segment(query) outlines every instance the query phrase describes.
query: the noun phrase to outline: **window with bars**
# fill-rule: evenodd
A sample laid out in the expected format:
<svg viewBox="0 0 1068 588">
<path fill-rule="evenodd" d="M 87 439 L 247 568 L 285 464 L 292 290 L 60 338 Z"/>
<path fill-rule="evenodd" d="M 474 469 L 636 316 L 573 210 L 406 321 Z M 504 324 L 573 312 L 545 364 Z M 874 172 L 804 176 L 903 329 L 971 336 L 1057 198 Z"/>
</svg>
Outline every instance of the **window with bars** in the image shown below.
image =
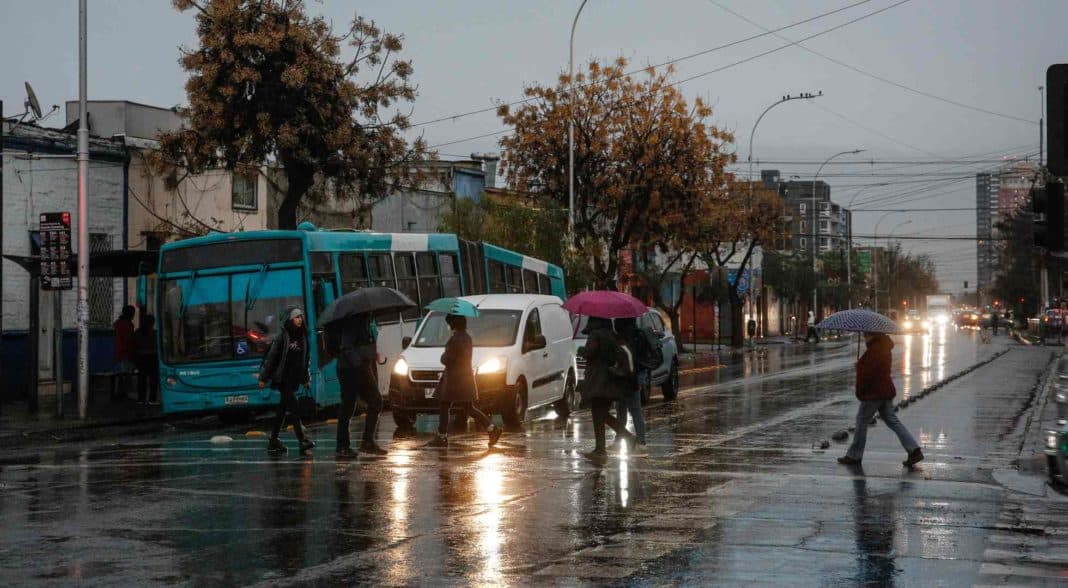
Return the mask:
<svg viewBox="0 0 1068 588">
<path fill-rule="evenodd" d="M 114 294 L 115 288 L 114 279 L 103 277 L 89 278 L 88 288 L 89 310 L 89 320 L 91 328 L 110 328 L 114 320 Z M 90 253 L 96 253 L 112 250 L 112 235 L 100 233 L 90 233 L 89 238 Z"/>
</svg>

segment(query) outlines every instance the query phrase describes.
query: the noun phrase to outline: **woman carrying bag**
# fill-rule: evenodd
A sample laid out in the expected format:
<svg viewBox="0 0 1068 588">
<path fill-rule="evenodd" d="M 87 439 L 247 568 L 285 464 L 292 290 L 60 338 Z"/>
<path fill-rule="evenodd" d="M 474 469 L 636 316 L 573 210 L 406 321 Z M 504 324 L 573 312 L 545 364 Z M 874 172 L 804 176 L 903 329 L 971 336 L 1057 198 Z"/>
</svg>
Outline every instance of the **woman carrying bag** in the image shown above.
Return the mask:
<svg viewBox="0 0 1068 588">
<path fill-rule="evenodd" d="M 302 385 L 307 386 L 310 382 L 310 372 L 309 368 L 310 356 L 307 330 L 303 311 L 299 308 L 293 307 L 286 312 L 286 319 L 280 332 L 273 340 L 261 366 L 259 377 L 259 387 L 263 388 L 269 385 L 280 392 L 281 399 L 267 450 L 272 453 L 286 453 L 286 447 L 279 439 L 281 428 L 288 414 L 290 423 L 299 442 L 301 453 L 308 453 L 316 444 L 306 437 L 300 417 L 296 393 Z"/>
<path fill-rule="evenodd" d="M 622 398 L 623 391 L 633 377 L 631 370 L 631 361 L 612 328 L 611 320 L 597 317 L 589 317 L 587 329 L 589 336 L 580 354 L 587 362 L 584 387 L 582 393 L 584 402 L 590 402 L 595 434 L 595 450 L 583 455 L 592 461 L 600 463 L 607 459 L 605 425 L 611 427 L 619 438 L 625 440 L 632 447 L 637 439 L 623 427 L 610 412 L 612 404 Z"/>
<path fill-rule="evenodd" d="M 489 447 L 494 447 L 502 433 L 501 429 L 492 423 L 488 416 L 481 412 L 474 403 L 478 398 L 472 362 L 473 342 L 467 331 L 467 322 L 464 316 L 450 314 L 444 319 L 453 332 L 440 359 L 445 368 L 437 389 L 440 404 L 438 432 L 436 438 L 426 445 L 430 447 L 448 447 L 447 431 L 450 410 L 454 405 L 459 407 L 487 429 Z"/>
</svg>

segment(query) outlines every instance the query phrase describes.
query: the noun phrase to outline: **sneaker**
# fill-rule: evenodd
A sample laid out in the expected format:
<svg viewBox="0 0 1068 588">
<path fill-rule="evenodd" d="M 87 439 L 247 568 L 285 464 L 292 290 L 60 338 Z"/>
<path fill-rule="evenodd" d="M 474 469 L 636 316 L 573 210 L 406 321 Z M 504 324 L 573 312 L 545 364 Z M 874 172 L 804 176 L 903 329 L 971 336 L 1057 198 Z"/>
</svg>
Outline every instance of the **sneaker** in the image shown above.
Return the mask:
<svg viewBox="0 0 1068 588">
<path fill-rule="evenodd" d="M 423 446 L 429 448 L 448 448 L 448 438 L 445 436 L 440 434 L 435 436 L 435 438 Z"/>
<path fill-rule="evenodd" d="M 906 460 L 902 462 L 904 466 L 911 467 L 920 461 L 924 460 L 924 456 L 921 449 L 918 448 L 908 453 L 908 456 Z"/>
<path fill-rule="evenodd" d="M 350 447 L 338 447 L 335 452 L 335 457 L 338 459 L 355 459 L 358 455 L 358 453 Z"/>
<path fill-rule="evenodd" d="M 148 403 L 148 405 L 153 406 L 160 406 L 160 401 L 156 400 L 150 400 Z"/>
<path fill-rule="evenodd" d="M 267 451 L 271 453 L 280 454 L 287 453 L 287 448 L 284 443 L 280 441 L 281 440 L 276 437 L 269 439 Z"/>
<path fill-rule="evenodd" d="M 852 466 L 861 464 L 861 460 L 851 457 L 847 455 L 839 458 L 837 460 L 839 464 Z"/>
<path fill-rule="evenodd" d="M 386 455 L 389 452 L 379 446 L 373 441 L 365 441 L 360 444 L 359 451 L 365 453 L 382 456 Z"/>
<path fill-rule="evenodd" d="M 489 429 L 487 430 L 489 438 L 488 439 L 488 447 L 494 447 L 500 438 L 503 432 L 500 428 L 495 425 L 491 425 Z"/>
<path fill-rule="evenodd" d="M 644 443 L 638 442 L 630 449 L 629 455 L 639 457 L 644 457 L 649 455 L 649 451 L 647 445 Z"/>
<path fill-rule="evenodd" d="M 300 452 L 303 454 L 310 453 L 310 451 L 316 447 L 315 442 L 306 438 L 300 441 Z"/>
<path fill-rule="evenodd" d="M 592 451 L 581 454 L 583 457 L 592 462 L 599 465 L 603 465 L 607 460 L 608 455 L 606 449 L 595 449 Z"/>
</svg>

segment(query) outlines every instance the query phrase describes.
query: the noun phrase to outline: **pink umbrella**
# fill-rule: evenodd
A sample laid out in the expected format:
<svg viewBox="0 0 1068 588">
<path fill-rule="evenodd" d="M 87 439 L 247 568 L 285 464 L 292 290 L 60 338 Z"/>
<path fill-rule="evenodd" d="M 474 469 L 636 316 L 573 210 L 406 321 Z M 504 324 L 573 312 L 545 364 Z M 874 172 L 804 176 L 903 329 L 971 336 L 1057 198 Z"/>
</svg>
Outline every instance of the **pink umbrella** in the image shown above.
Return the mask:
<svg viewBox="0 0 1068 588">
<path fill-rule="evenodd" d="M 572 296 L 563 304 L 563 308 L 575 314 L 611 319 L 618 318 L 635 318 L 644 315 L 647 311 L 646 305 L 640 300 L 625 293 L 614 291 L 585 291 Z"/>
</svg>

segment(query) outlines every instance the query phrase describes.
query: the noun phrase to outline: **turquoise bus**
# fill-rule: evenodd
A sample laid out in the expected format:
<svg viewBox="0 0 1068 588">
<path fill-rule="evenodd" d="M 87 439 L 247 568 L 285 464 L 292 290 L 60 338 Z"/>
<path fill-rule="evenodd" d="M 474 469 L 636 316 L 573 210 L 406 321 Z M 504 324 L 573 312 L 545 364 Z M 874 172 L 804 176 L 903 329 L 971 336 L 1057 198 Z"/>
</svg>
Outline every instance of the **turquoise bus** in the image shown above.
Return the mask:
<svg viewBox="0 0 1068 588">
<path fill-rule="evenodd" d="M 161 248 L 157 275 L 151 288 L 158 328 L 162 407 L 164 413 L 238 411 L 242 412 L 279 404 L 278 391 L 258 388 L 257 376 L 263 355 L 281 326 L 284 309 L 295 304 L 304 308 L 313 327 L 320 312 L 338 296 L 369 285 L 393 287 L 407 294 L 421 306 L 399 316 L 379 318 L 379 348 L 387 361 L 379 367 L 380 393 L 387 397 L 390 371 L 402 349 L 402 338 L 412 335 L 423 306 L 439 297 L 491 293 L 542 293 L 565 297 L 564 275 L 561 267 L 489 244 L 464 240 L 452 234 L 377 233 L 318 229 L 307 222 L 294 231 L 272 230 L 208 235 L 167 244 Z M 320 327 L 310 332 L 312 384 L 310 389 L 320 409 L 340 403 L 335 359 L 326 352 Z"/>
</svg>

